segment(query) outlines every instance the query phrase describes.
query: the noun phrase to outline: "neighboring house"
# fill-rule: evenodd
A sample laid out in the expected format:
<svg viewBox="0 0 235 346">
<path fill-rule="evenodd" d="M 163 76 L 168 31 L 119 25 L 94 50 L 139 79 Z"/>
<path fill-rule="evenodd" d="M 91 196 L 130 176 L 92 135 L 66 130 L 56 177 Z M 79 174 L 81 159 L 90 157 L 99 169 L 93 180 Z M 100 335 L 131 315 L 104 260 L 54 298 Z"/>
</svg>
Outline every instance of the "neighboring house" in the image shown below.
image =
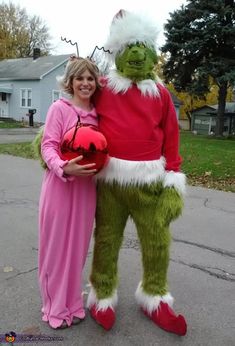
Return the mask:
<svg viewBox="0 0 235 346">
<path fill-rule="evenodd" d="M 183 104 L 182 101 L 177 98 L 174 94 L 170 92 L 172 97 L 172 98 L 175 108 L 177 115 L 178 120 L 179 118 L 179 116 L 180 106 Z"/>
<path fill-rule="evenodd" d="M 34 57 L 28 58 L 9 59 L 0 61 L 0 117 L 8 117 L 13 118 L 19 121 L 23 120 L 28 121 L 28 114 L 30 109 L 37 111 L 33 116 L 35 121 L 38 122 L 44 123 L 48 109 L 51 103 L 60 97 L 61 93 L 57 82 L 56 77 L 63 74 L 68 60 L 71 54 L 54 56 L 40 56 L 40 51 L 35 49 Z"/>
<path fill-rule="evenodd" d="M 55 56 L 40 56 L 40 50 L 35 48 L 33 58 L 27 58 L 9 59 L 0 61 L 0 117 L 9 117 L 19 121 L 23 120 L 28 122 L 28 116 L 31 110 L 33 114 L 33 119 L 35 122 L 44 123 L 48 109 L 52 102 L 53 102 L 62 96 L 56 78 L 64 73 L 64 69 L 71 54 Z M 179 117 L 179 108 L 182 103 L 175 95 L 171 94 L 172 96 L 178 119 Z"/>
<path fill-rule="evenodd" d="M 216 121 L 218 105 L 206 105 L 192 111 L 192 126 L 191 130 L 199 134 L 215 134 Z M 225 108 L 224 125 L 224 129 L 223 134 L 226 135 L 235 134 L 235 102 L 227 102 Z"/>
</svg>

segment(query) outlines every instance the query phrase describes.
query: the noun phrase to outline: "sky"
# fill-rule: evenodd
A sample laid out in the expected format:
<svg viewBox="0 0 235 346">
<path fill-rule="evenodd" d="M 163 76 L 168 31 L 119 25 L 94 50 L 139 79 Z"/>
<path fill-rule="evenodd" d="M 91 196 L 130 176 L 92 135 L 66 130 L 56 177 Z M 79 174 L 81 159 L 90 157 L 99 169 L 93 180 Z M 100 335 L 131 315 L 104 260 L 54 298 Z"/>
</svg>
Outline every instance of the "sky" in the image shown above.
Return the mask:
<svg viewBox="0 0 235 346">
<path fill-rule="evenodd" d="M 181 5 L 185 5 L 188 0 L 163 0 L 159 1 L 155 0 L 97 0 L 67 0 L 63 1 L 41 0 L 0 0 L 2 2 L 7 3 L 11 2 L 21 7 L 19 8 L 25 8 L 29 16 L 36 15 L 40 17 L 47 26 L 52 37 L 51 43 L 53 47 L 52 52 L 55 55 L 76 53 L 76 47 L 61 41 L 61 36 L 78 43 L 79 51 L 79 55 L 84 57 L 90 54 L 96 45 L 103 46 L 109 33 L 110 24 L 115 14 L 121 9 L 145 14 L 156 22 L 159 32 L 157 46 L 161 46 L 164 42 L 164 33 L 163 26 L 169 18 L 169 13 L 175 10 L 180 9 Z"/>
</svg>

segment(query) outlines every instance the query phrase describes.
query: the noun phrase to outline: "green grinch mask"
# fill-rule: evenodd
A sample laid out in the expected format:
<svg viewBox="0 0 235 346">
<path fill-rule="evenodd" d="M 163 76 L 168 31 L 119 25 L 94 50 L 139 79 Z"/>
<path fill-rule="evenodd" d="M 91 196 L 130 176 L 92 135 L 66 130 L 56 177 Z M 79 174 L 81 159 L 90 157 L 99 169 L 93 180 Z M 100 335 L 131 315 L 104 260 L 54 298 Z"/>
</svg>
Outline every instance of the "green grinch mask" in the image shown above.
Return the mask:
<svg viewBox="0 0 235 346">
<path fill-rule="evenodd" d="M 130 79 L 134 82 L 138 82 L 142 80 L 149 79 L 156 79 L 153 70 L 154 66 L 157 61 L 157 57 L 155 49 L 147 47 L 145 44 L 136 42 L 136 44 L 131 44 L 126 47 L 125 50 L 118 54 L 117 55 L 115 60 L 116 66 L 118 71 L 121 75 Z"/>
</svg>

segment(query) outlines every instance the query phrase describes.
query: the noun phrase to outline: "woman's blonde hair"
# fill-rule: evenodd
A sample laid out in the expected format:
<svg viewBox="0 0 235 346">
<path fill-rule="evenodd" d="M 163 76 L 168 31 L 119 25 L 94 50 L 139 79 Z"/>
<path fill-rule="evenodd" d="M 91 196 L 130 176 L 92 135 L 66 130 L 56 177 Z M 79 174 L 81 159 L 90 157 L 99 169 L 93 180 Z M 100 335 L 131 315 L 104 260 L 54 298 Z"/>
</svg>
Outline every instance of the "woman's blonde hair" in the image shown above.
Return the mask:
<svg viewBox="0 0 235 346">
<path fill-rule="evenodd" d="M 64 75 L 60 77 L 56 77 L 63 91 L 71 95 L 73 95 L 73 90 L 72 85 L 73 79 L 79 77 L 87 70 L 89 71 L 94 78 L 96 83 L 96 87 L 100 89 L 99 78 L 99 70 L 97 66 L 90 60 L 86 58 L 78 58 L 72 57 L 67 64 L 66 68 L 65 69 Z"/>
</svg>

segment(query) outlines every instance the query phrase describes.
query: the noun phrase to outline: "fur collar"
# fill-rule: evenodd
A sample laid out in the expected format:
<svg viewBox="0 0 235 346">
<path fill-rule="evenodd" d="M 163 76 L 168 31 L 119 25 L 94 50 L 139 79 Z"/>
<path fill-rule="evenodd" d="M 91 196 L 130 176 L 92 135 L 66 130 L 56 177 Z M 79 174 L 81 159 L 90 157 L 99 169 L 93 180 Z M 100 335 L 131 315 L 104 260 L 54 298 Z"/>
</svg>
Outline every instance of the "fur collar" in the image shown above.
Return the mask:
<svg viewBox="0 0 235 346">
<path fill-rule="evenodd" d="M 116 71 L 118 70 L 111 70 L 108 75 L 107 77 L 108 81 L 108 87 L 116 94 L 120 92 L 123 93 L 127 92 L 127 91 L 133 84 L 133 82 L 128 78 L 122 76 Z M 158 84 L 163 84 L 161 80 L 160 80 L 157 76 L 155 80 L 148 79 L 144 80 L 143 80 L 137 83 L 136 85 L 137 87 L 141 92 L 143 96 L 158 97 L 160 97 L 160 93 L 159 91 Z"/>
</svg>

